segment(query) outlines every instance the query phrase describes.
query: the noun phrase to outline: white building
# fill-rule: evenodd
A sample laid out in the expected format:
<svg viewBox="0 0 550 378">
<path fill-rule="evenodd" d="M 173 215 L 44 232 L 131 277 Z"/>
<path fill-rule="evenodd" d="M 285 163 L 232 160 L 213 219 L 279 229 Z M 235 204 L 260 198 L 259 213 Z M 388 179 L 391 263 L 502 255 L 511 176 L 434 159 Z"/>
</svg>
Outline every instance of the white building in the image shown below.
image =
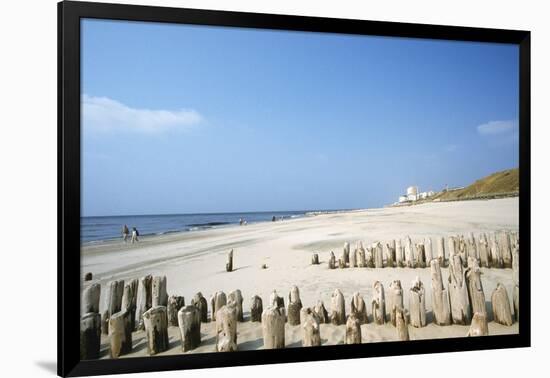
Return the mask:
<svg viewBox="0 0 550 378">
<path fill-rule="evenodd" d="M 399 196 L 399 200 L 398 201 L 399 203 L 410 202 L 414 202 L 421 199 L 426 199 L 436 194 L 432 191 L 424 192 L 420 192 L 420 194 L 417 186 L 409 186 L 406 191 L 406 195 L 403 195 Z"/>
</svg>

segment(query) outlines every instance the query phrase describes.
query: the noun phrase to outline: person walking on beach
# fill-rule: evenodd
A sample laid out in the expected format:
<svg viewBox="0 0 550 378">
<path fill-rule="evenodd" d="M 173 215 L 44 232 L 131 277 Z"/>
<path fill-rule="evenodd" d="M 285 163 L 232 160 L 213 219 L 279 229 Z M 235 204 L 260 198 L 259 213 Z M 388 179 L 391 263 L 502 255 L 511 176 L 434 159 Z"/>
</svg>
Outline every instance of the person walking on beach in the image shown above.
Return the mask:
<svg viewBox="0 0 550 378">
<path fill-rule="evenodd" d="M 129 234 L 129 230 L 126 224 L 123 227 L 122 232 L 123 240 L 126 244 Z"/>
<path fill-rule="evenodd" d="M 139 234 L 139 231 L 135 228 L 137 227 L 133 227 L 132 230 L 132 234 L 131 243 L 139 242 L 138 238 Z"/>
</svg>

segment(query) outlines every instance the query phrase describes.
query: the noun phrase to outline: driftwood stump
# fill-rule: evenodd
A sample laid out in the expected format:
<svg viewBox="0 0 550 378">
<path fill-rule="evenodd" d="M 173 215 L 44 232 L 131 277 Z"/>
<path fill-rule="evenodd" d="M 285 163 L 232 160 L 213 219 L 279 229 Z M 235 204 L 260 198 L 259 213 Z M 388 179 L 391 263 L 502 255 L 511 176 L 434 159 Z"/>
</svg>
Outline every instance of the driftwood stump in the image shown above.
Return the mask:
<svg viewBox="0 0 550 378">
<path fill-rule="evenodd" d="M 516 246 L 513 251 L 512 254 L 512 263 L 513 281 L 515 285 L 519 285 L 519 247 Z"/>
<path fill-rule="evenodd" d="M 383 259 L 384 261 L 383 254 L 383 248 L 381 243 L 379 242 L 378 242 L 373 245 L 374 257 L 374 264 L 376 268 L 383 268 Z"/>
<path fill-rule="evenodd" d="M 360 293 L 356 292 L 352 295 L 351 304 L 351 315 L 355 316 L 356 319 L 362 324 L 367 323 L 367 311 L 365 303 L 363 298 Z"/>
<path fill-rule="evenodd" d="M 403 267 L 405 266 L 405 262 L 404 251 L 400 239 L 397 239 L 396 242 L 395 252 L 396 254 L 396 266 L 399 267 Z"/>
<path fill-rule="evenodd" d="M 352 267 L 357 267 L 357 251 L 356 249 L 350 252 L 349 262 L 349 266 Z"/>
<path fill-rule="evenodd" d="M 342 269 L 346 268 L 345 259 L 344 261 L 343 255 L 342 257 L 338 259 L 338 266 L 341 270 Z"/>
<path fill-rule="evenodd" d="M 328 262 L 328 268 L 331 269 L 335 269 L 336 265 L 336 260 L 333 250 L 332 252 L 331 250 L 330 255 Z"/>
<path fill-rule="evenodd" d="M 434 323 L 438 325 L 451 325 L 451 312 L 448 292 L 444 286 L 439 261 L 439 259 L 435 259 L 430 262 L 431 273 L 432 297 L 432 305 L 433 309 Z"/>
<path fill-rule="evenodd" d="M 139 279 L 137 295 L 137 304 L 135 320 L 136 327 L 139 331 L 144 329 L 144 323 L 142 317 L 143 314 L 151 308 L 152 304 L 152 275 L 148 275 Z"/>
<path fill-rule="evenodd" d="M 515 285 L 513 291 L 513 304 L 514 310 L 515 320 L 519 322 L 519 312 L 520 314 L 519 305 L 519 286 L 517 285 Z"/>
<path fill-rule="evenodd" d="M 331 319 L 331 323 L 335 325 L 340 325 L 345 324 L 346 320 L 345 307 L 345 301 L 344 297 L 342 293 L 338 288 L 333 293 L 331 297 L 331 313 L 330 317 Z"/>
<path fill-rule="evenodd" d="M 460 235 L 458 239 L 458 254 L 461 258 L 461 261 L 464 267 L 468 266 L 467 265 L 468 258 L 467 249 L 467 245 L 466 240 L 464 237 L 464 235 Z"/>
<path fill-rule="evenodd" d="M 166 276 L 154 276 L 152 282 L 152 307 L 162 306 L 166 307 L 168 301 L 167 286 Z"/>
<path fill-rule="evenodd" d="M 467 281 L 469 298 L 471 306 L 472 313 L 479 313 L 486 316 L 486 312 L 485 297 L 484 292 L 481 280 L 481 271 L 479 267 L 474 267 L 468 269 L 466 273 L 466 279 Z"/>
<path fill-rule="evenodd" d="M 199 309 L 200 316 L 201 322 L 205 323 L 208 322 L 208 308 L 207 301 L 204 297 L 201 292 L 197 292 L 191 301 L 191 305 L 193 305 Z"/>
<path fill-rule="evenodd" d="M 496 322 L 503 325 L 510 326 L 514 323 L 513 322 L 511 311 L 511 308 L 508 295 L 505 287 L 499 282 L 496 287 L 491 296 L 494 320 Z"/>
<path fill-rule="evenodd" d="M 315 253 L 312 255 L 311 264 L 314 265 L 318 265 L 319 263 L 319 257 L 317 253 Z"/>
<path fill-rule="evenodd" d="M 313 310 L 315 313 L 319 321 L 319 323 L 326 323 L 324 324 L 330 323 L 330 319 L 328 313 L 328 312 L 325 307 L 323 302 L 319 300 Z"/>
<path fill-rule="evenodd" d="M 222 291 L 214 293 L 214 294 L 211 299 L 211 317 L 214 322 L 216 319 L 217 313 L 219 309 L 220 309 L 227 304 L 227 299 L 226 294 Z"/>
<path fill-rule="evenodd" d="M 390 283 L 389 287 L 388 304 L 390 315 L 390 320 L 393 326 L 396 326 L 396 311 L 400 308 L 404 308 L 403 299 L 403 293 L 402 286 L 400 280 L 395 280 Z"/>
<path fill-rule="evenodd" d="M 168 327 L 167 310 L 165 306 L 157 306 L 150 309 L 143 314 L 143 318 L 147 342 L 147 347 L 149 355 L 154 355 L 167 350 L 169 346 L 169 340 L 167 331 Z"/>
<path fill-rule="evenodd" d="M 498 238 L 496 233 L 493 233 L 490 237 L 490 247 L 491 245 L 490 251 L 492 263 L 491 267 L 498 268 L 503 268 L 504 264 L 500 251 L 497 239 Z"/>
<path fill-rule="evenodd" d="M 395 240 L 391 241 L 393 242 L 387 243 L 386 244 L 386 266 L 389 267 L 394 267 L 395 263 L 396 254 L 395 251 Z"/>
<path fill-rule="evenodd" d="M 302 346 L 306 347 L 309 346 L 320 346 L 321 344 L 320 329 L 319 320 L 316 313 L 310 308 L 302 308 L 301 313 L 302 327 L 303 331 Z"/>
<path fill-rule="evenodd" d="M 124 354 L 126 354 L 130 352 L 132 348 L 132 338 L 131 315 L 128 309 L 126 309 L 111 315 L 109 319 L 109 328 L 110 354 L 111 358 L 117 358 Z"/>
<path fill-rule="evenodd" d="M 403 341 L 408 341 L 409 339 L 409 335 L 407 321 L 405 314 L 405 310 L 403 308 L 400 308 L 396 309 L 396 325 L 398 340 Z"/>
<path fill-rule="evenodd" d="M 96 282 L 85 287 L 82 293 L 81 312 L 83 314 L 89 313 L 91 312 L 95 313 L 99 313 L 99 308 L 101 289 L 101 285 Z"/>
<path fill-rule="evenodd" d="M 243 309 L 242 307 L 243 299 L 241 291 L 238 289 L 229 294 L 228 297 L 228 304 L 233 306 L 235 307 L 237 320 L 239 322 L 243 322 L 244 320 Z"/>
<path fill-rule="evenodd" d="M 177 314 L 178 324 L 181 339 L 182 351 L 185 352 L 194 349 L 200 345 L 201 341 L 201 334 L 200 330 L 201 322 L 201 314 L 199 309 L 193 305 L 188 305 L 180 308 Z"/>
<path fill-rule="evenodd" d="M 468 332 L 466 336 L 471 337 L 482 336 L 486 336 L 489 334 L 488 330 L 487 315 L 482 313 L 475 312 L 472 318 L 472 321 Z"/>
<path fill-rule="evenodd" d="M 371 303 L 372 305 L 372 310 L 374 322 L 377 324 L 385 324 L 385 302 L 384 289 L 382 283 L 376 280 L 373 284 L 373 298 Z"/>
<path fill-rule="evenodd" d="M 413 327 L 420 328 L 426 326 L 426 312 L 425 295 L 425 291 L 424 286 L 419 277 L 417 277 L 412 283 L 409 293 L 409 303 L 410 323 Z"/>
<path fill-rule="evenodd" d="M 178 326 L 179 323 L 178 318 L 178 313 L 181 308 L 185 306 L 185 300 L 183 296 L 177 296 L 173 295 L 168 298 L 167 312 L 168 320 L 168 326 Z"/>
<path fill-rule="evenodd" d="M 93 312 L 88 312 L 81 317 L 80 324 L 80 359 L 82 360 L 99 359 L 101 340 L 101 317 L 99 313 Z"/>
<path fill-rule="evenodd" d="M 284 348 L 285 344 L 285 314 L 281 310 L 281 308 L 271 305 L 262 312 L 262 328 L 264 345 L 264 349 L 275 349 Z"/>
<path fill-rule="evenodd" d="M 357 317 L 352 313 L 348 318 L 346 324 L 345 344 L 361 344 L 361 323 Z"/>
<path fill-rule="evenodd" d="M 227 272 L 231 272 L 233 269 L 233 248 L 228 254 L 227 258 L 226 269 Z"/>
<path fill-rule="evenodd" d="M 497 233 L 497 242 L 499 249 L 500 255 L 502 259 L 504 268 L 512 268 L 512 252 L 510 244 L 509 232 L 505 231 Z"/>
<path fill-rule="evenodd" d="M 417 243 L 416 246 L 415 267 L 420 268 L 425 268 L 427 259 L 426 258 L 425 247 L 423 243 Z"/>
<path fill-rule="evenodd" d="M 349 264 L 350 252 L 350 244 L 347 242 L 344 243 L 343 252 L 344 264 Z"/>
<path fill-rule="evenodd" d="M 356 247 L 356 252 L 357 266 L 360 267 L 366 267 L 367 265 L 366 261 L 365 250 L 363 246 L 362 242 L 359 242 L 357 248 Z"/>
<path fill-rule="evenodd" d="M 434 258 L 434 254 L 433 250 L 432 239 L 429 237 L 425 237 L 424 240 L 425 260 L 425 265 L 429 265 L 430 261 Z"/>
<path fill-rule="evenodd" d="M 446 262 L 446 255 L 444 238 L 440 236 L 437 240 L 437 258 L 439 261 L 439 265 L 440 267 L 444 267 Z"/>
<path fill-rule="evenodd" d="M 374 268 L 375 267 L 374 254 L 374 247 L 372 246 L 366 248 L 365 257 L 365 261 L 366 267 L 370 268 Z"/>
<path fill-rule="evenodd" d="M 138 286 L 139 280 L 137 279 L 133 279 L 124 286 L 124 290 L 122 300 L 121 310 L 128 310 L 130 318 L 130 327 L 133 331 L 136 327 L 136 319 L 137 297 Z"/>
<path fill-rule="evenodd" d="M 237 313 L 235 307 L 230 305 L 223 305 L 216 313 L 216 351 L 221 352 L 229 352 L 237 350 Z"/>
<path fill-rule="evenodd" d="M 456 237 L 454 236 L 449 236 L 447 239 L 447 245 L 448 259 L 450 263 L 451 261 L 453 256 L 458 253 L 457 244 L 458 242 Z"/>
<path fill-rule="evenodd" d="M 460 255 L 455 254 L 450 261 L 449 268 L 449 295 L 451 308 L 451 312 L 453 323 L 462 325 L 469 324 L 471 320 L 471 308 L 468 295 L 468 289 L 466 277 L 466 271 L 463 267 L 462 259 Z"/>
<path fill-rule="evenodd" d="M 106 310 L 103 314 L 104 315 L 102 320 L 103 324 L 103 331 L 106 335 L 108 333 L 109 319 L 111 315 L 116 313 L 120 311 L 122 306 L 122 299 L 124 287 L 124 280 L 116 280 L 108 283 L 107 287 Z"/>
<path fill-rule="evenodd" d="M 93 278 L 93 276 L 91 272 L 87 272 L 84 277 L 84 281 L 91 281 Z"/>
<path fill-rule="evenodd" d="M 256 295 L 252 297 L 251 302 L 251 311 L 250 309 L 251 317 L 251 321 L 254 322 L 261 322 L 261 317 L 263 310 L 263 306 L 262 299 L 257 295 Z"/>
<path fill-rule="evenodd" d="M 287 315 L 289 324 L 292 325 L 300 325 L 300 311 L 302 308 L 302 303 L 300 299 L 299 290 L 297 286 L 293 286 L 289 294 L 289 300 L 288 311 Z"/>
<path fill-rule="evenodd" d="M 406 236 L 405 241 L 405 245 L 404 249 L 405 255 L 405 266 L 410 268 L 414 268 L 415 266 L 413 246 L 411 238 L 408 236 Z"/>
<path fill-rule="evenodd" d="M 487 237 L 485 233 L 484 233 L 479 236 L 478 241 L 478 249 L 480 264 L 481 267 L 486 267 L 487 269 L 490 265 L 490 248 L 488 242 Z"/>
</svg>

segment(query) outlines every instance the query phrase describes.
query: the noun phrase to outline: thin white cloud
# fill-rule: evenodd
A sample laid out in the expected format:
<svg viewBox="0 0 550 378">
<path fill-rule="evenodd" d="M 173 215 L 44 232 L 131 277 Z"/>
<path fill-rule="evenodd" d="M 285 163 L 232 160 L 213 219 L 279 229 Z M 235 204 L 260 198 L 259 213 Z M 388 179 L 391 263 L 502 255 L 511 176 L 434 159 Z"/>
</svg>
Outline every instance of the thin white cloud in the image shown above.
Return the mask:
<svg viewBox="0 0 550 378">
<path fill-rule="evenodd" d="M 96 131 L 119 131 L 126 132 L 159 133 L 174 130 L 188 130 L 196 126 L 202 122 L 203 118 L 197 111 L 190 109 L 182 109 L 174 111 L 168 110 L 155 110 L 140 108 L 133 108 L 115 100 L 105 97 L 96 97 L 83 94 L 81 105 L 83 127 L 87 130 Z"/>
<path fill-rule="evenodd" d="M 508 120 L 504 121 L 500 120 L 501 121 L 491 121 L 481 125 L 477 126 L 477 130 L 479 134 L 484 136 L 501 135 L 514 133 L 517 129 L 518 125 L 517 121 L 513 120 Z"/>
</svg>

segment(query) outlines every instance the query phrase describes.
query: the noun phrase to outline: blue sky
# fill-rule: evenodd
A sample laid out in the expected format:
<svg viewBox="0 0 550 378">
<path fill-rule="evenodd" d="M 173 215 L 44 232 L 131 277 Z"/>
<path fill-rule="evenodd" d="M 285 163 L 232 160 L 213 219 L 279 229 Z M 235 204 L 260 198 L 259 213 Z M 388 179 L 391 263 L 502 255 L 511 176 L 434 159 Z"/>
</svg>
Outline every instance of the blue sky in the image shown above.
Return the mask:
<svg viewBox="0 0 550 378">
<path fill-rule="evenodd" d="M 446 185 L 462 186 L 493 172 L 518 166 L 518 48 L 513 45 L 377 37 L 97 20 L 82 20 L 82 208 L 83 216 L 379 207 L 395 201 L 408 185 L 417 185 L 422 190 L 439 190 Z"/>
</svg>

